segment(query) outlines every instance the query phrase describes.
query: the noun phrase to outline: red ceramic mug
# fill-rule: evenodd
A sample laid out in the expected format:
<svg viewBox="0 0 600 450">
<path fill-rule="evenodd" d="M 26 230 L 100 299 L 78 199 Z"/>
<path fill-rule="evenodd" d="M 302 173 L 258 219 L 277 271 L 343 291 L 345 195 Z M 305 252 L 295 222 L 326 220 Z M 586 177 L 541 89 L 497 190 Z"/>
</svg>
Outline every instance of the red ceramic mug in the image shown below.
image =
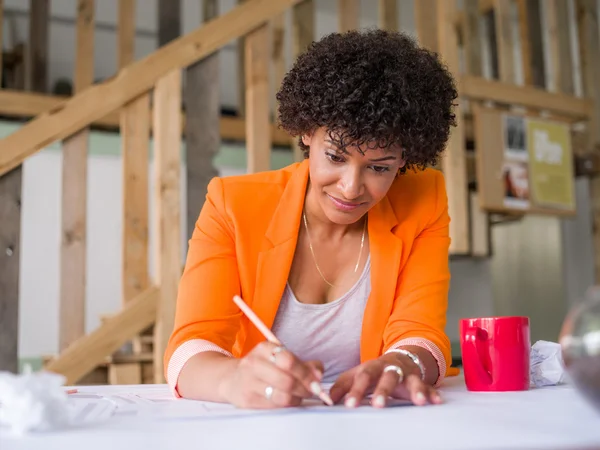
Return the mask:
<svg viewBox="0 0 600 450">
<path fill-rule="evenodd" d="M 513 317 L 494 317 L 461 319 L 459 323 L 463 368 L 466 386 L 469 391 L 518 391 L 530 389 L 530 326 L 528 317 L 515 316 Z"/>
</svg>

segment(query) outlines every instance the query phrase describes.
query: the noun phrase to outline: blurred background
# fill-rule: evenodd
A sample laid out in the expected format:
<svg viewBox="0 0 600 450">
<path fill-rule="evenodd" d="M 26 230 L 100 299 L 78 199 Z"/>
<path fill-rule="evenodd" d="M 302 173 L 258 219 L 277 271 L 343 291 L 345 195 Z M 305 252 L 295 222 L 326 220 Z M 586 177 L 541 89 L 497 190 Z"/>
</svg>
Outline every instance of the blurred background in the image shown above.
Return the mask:
<svg viewBox="0 0 600 450">
<path fill-rule="evenodd" d="M 494 315 L 528 315 L 532 322 L 532 343 L 541 338 L 556 342 L 565 315 L 597 280 L 600 245 L 599 133 L 600 125 L 600 36 L 597 19 L 600 1 L 591 0 L 359 0 L 261 1 L 205 0 L 0 0 L 2 47 L 0 113 L 0 370 L 17 370 L 27 362 L 38 368 L 49 362 L 75 382 L 132 383 L 160 381 L 162 361 L 157 363 L 170 329 L 178 271 L 185 258 L 191 227 L 201 208 L 209 178 L 283 167 L 299 159 L 293 139 L 273 125 L 277 107 L 274 95 L 285 72 L 310 42 L 332 32 L 375 27 L 406 31 L 442 57 L 459 81 L 461 114 L 440 170 L 446 174 L 452 219 L 451 280 L 447 332 L 453 342 L 453 356 L 459 361 L 458 318 Z M 506 115 L 537 119 L 552 124 L 567 137 L 561 143 L 561 172 L 549 172 L 529 159 L 531 196 L 517 204 L 505 195 L 501 173 L 511 156 L 504 119 Z M 523 149 L 532 158 L 536 150 Z M 526 121 L 523 130 L 536 125 Z"/>
</svg>

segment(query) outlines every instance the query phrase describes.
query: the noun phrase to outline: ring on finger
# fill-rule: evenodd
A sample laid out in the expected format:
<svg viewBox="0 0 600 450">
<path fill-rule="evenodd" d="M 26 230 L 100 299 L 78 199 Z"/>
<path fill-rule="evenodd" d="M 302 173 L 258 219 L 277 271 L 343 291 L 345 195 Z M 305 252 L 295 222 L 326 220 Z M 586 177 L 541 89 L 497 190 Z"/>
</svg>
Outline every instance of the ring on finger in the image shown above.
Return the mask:
<svg viewBox="0 0 600 450">
<path fill-rule="evenodd" d="M 274 391 L 274 388 L 271 386 L 267 386 L 265 389 L 265 399 L 266 397 L 267 401 L 271 401 L 272 396 Z"/>
<path fill-rule="evenodd" d="M 383 370 L 384 374 L 386 372 L 394 372 L 398 375 L 398 379 L 397 383 L 401 383 L 404 379 L 404 375 L 403 371 L 399 366 L 395 365 L 387 365 Z"/>
<path fill-rule="evenodd" d="M 278 347 L 274 347 L 273 350 L 272 350 L 269 358 L 272 363 L 275 363 L 277 354 L 283 351 L 285 349 L 281 346 L 276 346 Z"/>
</svg>

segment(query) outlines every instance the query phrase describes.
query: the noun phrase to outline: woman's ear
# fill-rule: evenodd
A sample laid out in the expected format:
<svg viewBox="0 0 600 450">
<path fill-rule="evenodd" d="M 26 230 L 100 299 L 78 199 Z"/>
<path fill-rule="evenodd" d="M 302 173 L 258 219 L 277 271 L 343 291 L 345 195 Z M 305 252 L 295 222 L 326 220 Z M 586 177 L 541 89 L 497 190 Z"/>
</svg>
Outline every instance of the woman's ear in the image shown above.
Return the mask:
<svg viewBox="0 0 600 450">
<path fill-rule="evenodd" d="M 303 134 L 302 137 L 302 143 L 307 146 L 310 147 L 310 146 L 312 139 L 312 134 Z"/>
</svg>

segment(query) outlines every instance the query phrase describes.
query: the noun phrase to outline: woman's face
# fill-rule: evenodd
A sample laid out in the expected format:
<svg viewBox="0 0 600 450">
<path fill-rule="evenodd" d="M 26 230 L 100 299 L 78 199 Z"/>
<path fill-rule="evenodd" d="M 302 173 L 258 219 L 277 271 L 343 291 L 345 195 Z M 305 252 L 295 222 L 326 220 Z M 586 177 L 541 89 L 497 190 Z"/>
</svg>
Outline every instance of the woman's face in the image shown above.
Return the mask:
<svg viewBox="0 0 600 450">
<path fill-rule="evenodd" d="M 331 139 L 325 128 L 319 128 L 311 135 L 303 136 L 303 143 L 311 148 L 309 157 L 311 190 L 312 194 L 329 220 L 338 224 L 350 224 L 356 222 L 386 195 L 399 169 L 403 167 L 405 163 L 401 158 L 400 148 L 383 149 L 379 148 L 369 148 L 362 154 L 353 146 L 349 146 L 344 150 L 339 149 Z"/>
</svg>

